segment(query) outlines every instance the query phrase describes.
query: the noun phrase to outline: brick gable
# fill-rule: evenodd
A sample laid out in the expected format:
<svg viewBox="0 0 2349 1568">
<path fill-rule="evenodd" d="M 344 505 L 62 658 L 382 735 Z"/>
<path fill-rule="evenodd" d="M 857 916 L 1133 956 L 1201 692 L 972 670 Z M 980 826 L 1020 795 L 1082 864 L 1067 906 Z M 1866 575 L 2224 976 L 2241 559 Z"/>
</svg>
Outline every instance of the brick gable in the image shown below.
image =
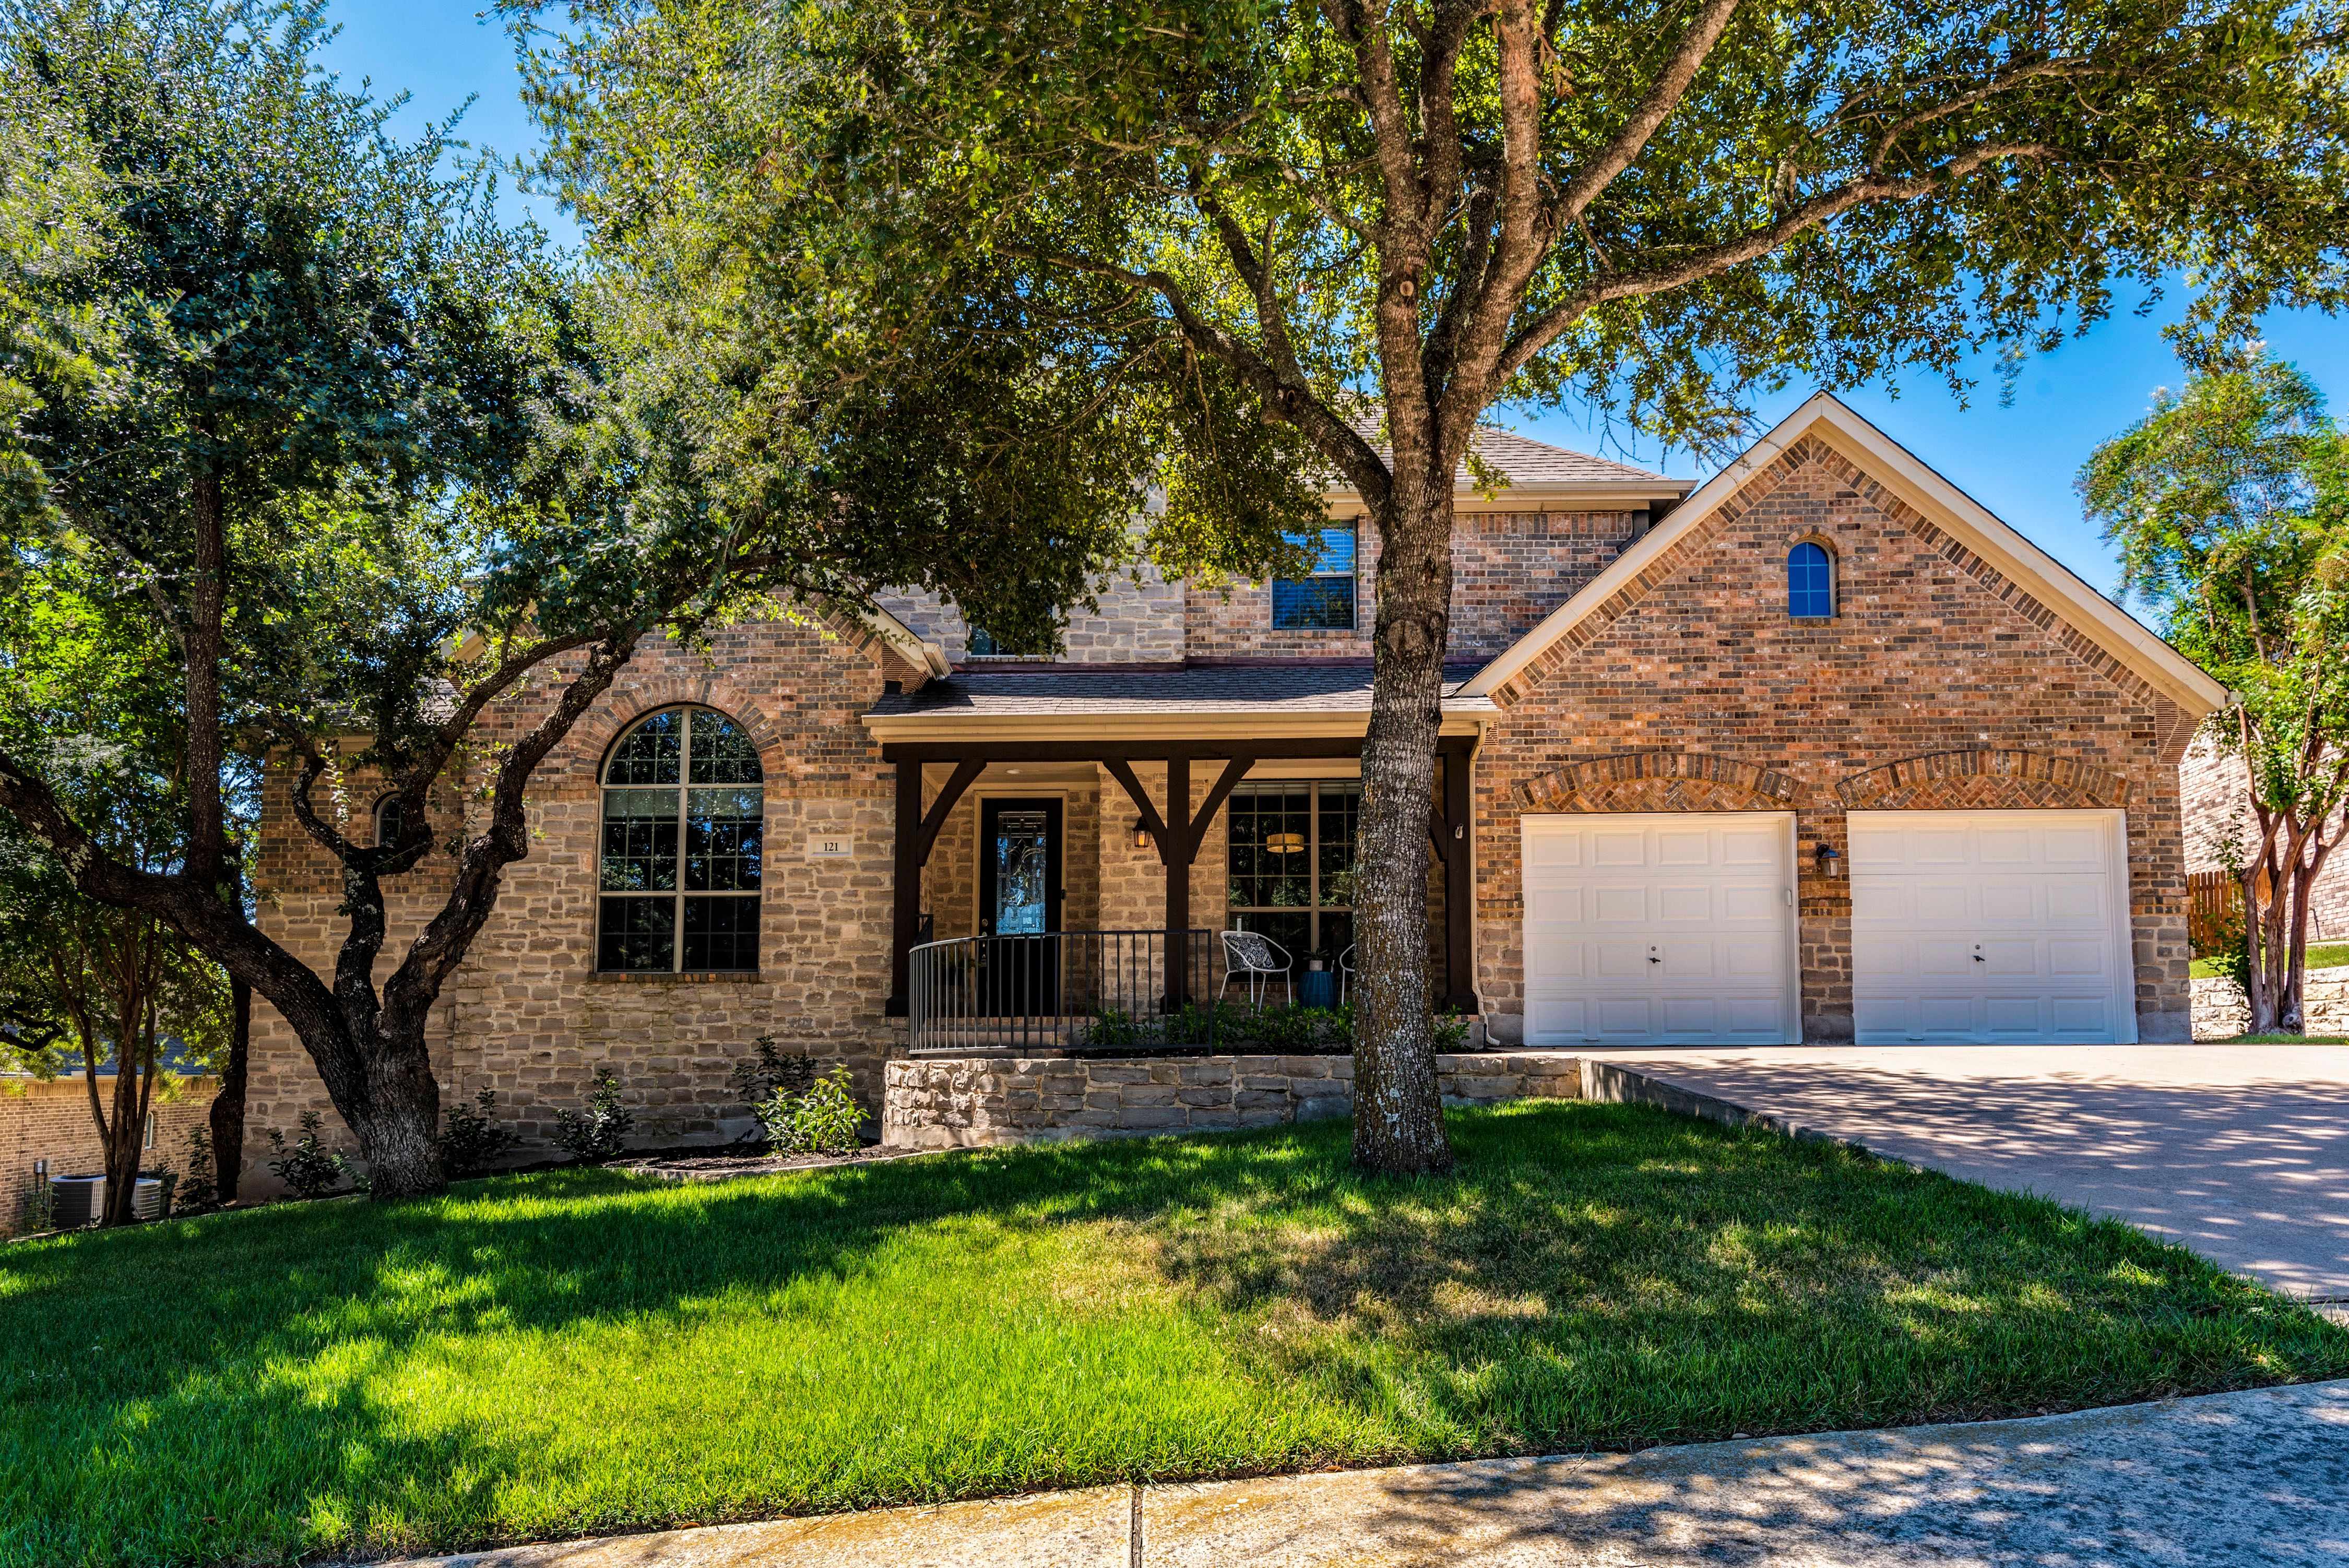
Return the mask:
<svg viewBox="0 0 2349 1568">
<path fill-rule="evenodd" d="M 1504 714 L 1488 730 L 1478 758 L 1480 991 L 1501 1039 L 1522 1016 L 1521 885 L 1516 866 L 1520 817 L 1529 810 L 1795 810 L 1806 1038 L 1850 1037 L 1848 881 L 1816 875 L 1811 858 L 1820 843 L 1845 851 L 1847 810 L 2127 805 L 2138 1007 L 2143 1038 L 2184 1037 L 2187 1006 L 2183 865 L 2175 766 L 2194 729 L 2194 717 L 1821 439 L 1803 436 L 1492 692 Z M 1823 542 L 1837 558 L 1837 616 L 1797 622 L 1785 614 L 1785 554 L 1801 539 Z"/>
</svg>

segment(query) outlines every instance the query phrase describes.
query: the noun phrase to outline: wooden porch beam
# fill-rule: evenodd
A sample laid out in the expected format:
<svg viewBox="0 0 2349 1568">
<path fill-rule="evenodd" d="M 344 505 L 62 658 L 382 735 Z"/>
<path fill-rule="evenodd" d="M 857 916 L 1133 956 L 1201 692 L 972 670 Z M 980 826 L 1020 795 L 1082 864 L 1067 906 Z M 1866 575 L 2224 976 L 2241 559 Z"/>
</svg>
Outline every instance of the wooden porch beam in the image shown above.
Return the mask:
<svg viewBox="0 0 2349 1568">
<path fill-rule="evenodd" d="M 1251 769 L 1257 759 L 1252 757 L 1238 757 L 1229 761 L 1206 796 L 1201 810 L 1186 829 L 1185 838 L 1185 859 L 1186 865 L 1195 861 L 1199 848 L 1214 816 L 1221 809 L 1238 781 Z"/>
<path fill-rule="evenodd" d="M 1101 763 L 1123 787 L 1139 811 L 1143 830 L 1150 834 L 1160 853 L 1163 863 L 1169 860 L 1171 851 L 1165 824 L 1127 761 L 1121 758 L 1103 758 Z"/>
<path fill-rule="evenodd" d="M 959 762 L 919 825 L 917 863 L 925 868 L 947 817 L 972 783 L 982 774 L 988 764 L 980 759 L 966 759 Z M 919 764 L 913 764 L 915 770 L 918 775 Z"/>
<path fill-rule="evenodd" d="M 1360 737 L 1328 737 L 1288 739 L 1251 738 L 1238 740 L 959 741 L 888 742 L 881 748 L 884 761 L 949 762 L 974 759 L 989 762 L 1069 762 L 1159 761 L 1178 758 L 1230 760 L 1245 756 L 1255 761 L 1301 760 L 1359 757 L 1362 742 Z"/>
</svg>

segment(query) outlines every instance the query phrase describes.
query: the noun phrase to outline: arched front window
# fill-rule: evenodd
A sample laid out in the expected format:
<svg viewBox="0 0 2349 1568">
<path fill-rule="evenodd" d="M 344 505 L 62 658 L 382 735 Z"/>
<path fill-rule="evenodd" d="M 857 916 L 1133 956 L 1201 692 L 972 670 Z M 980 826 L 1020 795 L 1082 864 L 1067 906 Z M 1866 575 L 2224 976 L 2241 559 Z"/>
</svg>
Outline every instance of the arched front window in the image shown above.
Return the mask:
<svg viewBox="0 0 2349 1568">
<path fill-rule="evenodd" d="M 760 890 L 763 854 L 763 794 L 757 749 L 744 730 L 721 715 L 704 708 L 674 708 L 653 714 L 628 731 L 610 753 L 604 775 L 597 966 L 601 971 L 628 973 L 749 972 L 758 969 Z"/>
<path fill-rule="evenodd" d="M 388 848 L 395 847 L 399 842 L 404 819 L 401 797 L 395 794 L 384 797 L 375 807 L 375 842 L 378 847 Z"/>
<path fill-rule="evenodd" d="M 1830 619 L 1836 614 L 1832 559 L 1825 548 L 1812 541 L 1795 544 L 1787 559 L 1789 616 L 1797 619 Z"/>
</svg>

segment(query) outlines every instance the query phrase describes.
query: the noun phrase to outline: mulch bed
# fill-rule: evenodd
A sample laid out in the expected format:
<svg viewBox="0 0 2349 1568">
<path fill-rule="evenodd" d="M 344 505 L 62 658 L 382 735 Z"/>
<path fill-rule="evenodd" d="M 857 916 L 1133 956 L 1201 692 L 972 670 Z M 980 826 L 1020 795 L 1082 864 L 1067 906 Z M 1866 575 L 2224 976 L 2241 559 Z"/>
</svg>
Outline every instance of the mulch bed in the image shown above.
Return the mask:
<svg viewBox="0 0 2349 1568">
<path fill-rule="evenodd" d="M 883 1148 L 870 1144 L 846 1155 L 801 1154 L 782 1155 L 699 1150 L 643 1152 L 613 1163 L 606 1168 L 671 1181 L 709 1182 L 753 1178 L 792 1171 L 891 1161 L 927 1151 Z"/>
</svg>

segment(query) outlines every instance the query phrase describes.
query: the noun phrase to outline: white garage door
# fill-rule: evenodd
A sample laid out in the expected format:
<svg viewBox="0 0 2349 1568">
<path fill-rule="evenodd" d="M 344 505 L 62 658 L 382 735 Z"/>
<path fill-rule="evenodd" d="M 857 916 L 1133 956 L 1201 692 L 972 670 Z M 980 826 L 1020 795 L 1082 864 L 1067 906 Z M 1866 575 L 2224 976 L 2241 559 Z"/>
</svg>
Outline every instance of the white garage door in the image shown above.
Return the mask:
<svg viewBox="0 0 2349 1568">
<path fill-rule="evenodd" d="M 1854 812 L 1849 816 L 1856 1035 L 1860 1045 L 1937 1041 L 2132 1043 L 2136 1037 L 2129 943 L 2124 820 L 2118 810 Z"/>
<path fill-rule="evenodd" d="M 1533 814 L 1524 818 L 1526 1040 L 1528 1045 L 1783 1044 L 1800 1039 L 1796 1001 L 1792 815 L 1775 813 Z"/>
</svg>

